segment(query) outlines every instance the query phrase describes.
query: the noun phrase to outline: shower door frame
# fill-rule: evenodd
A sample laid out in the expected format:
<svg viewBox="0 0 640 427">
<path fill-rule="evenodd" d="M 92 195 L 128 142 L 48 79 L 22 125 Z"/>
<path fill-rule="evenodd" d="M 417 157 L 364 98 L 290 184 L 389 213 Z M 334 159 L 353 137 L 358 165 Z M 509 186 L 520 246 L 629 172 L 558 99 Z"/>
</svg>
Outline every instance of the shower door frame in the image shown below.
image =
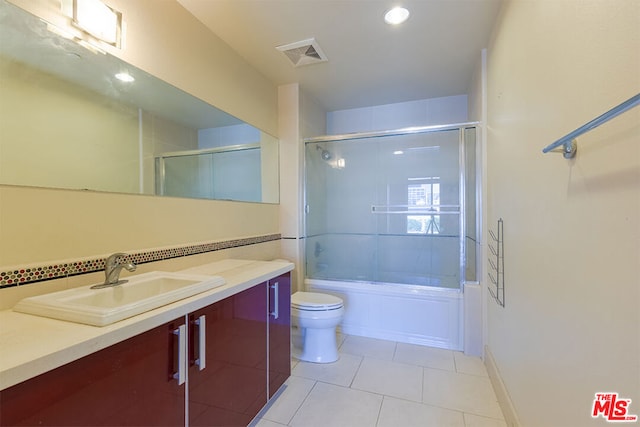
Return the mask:
<svg viewBox="0 0 640 427">
<path fill-rule="evenodd" d="M 230 152 L 243 151 L 262 148 L 260 143 L 251 143 L 249 144 L 242 144 L 203 149 L 187 150 L 172 152 L 166 152 L 155 156 L 155 162 L 156 172 L 155 177 L 159 182 L 155 182 L 155 195 L 165 196 L 166 167 L 165 162 L 166 159 L 216 154 Z"/>
<path fill-rule="evenodd" d="M 465 130 L 472 128 L 476 129 L 475 136 L 475 172 L 476 178 L 475 185 L 476 213 L 475 217 L 476 245 L 478 244 L 481 220 L 478 208 L 480 197 L 478 161 L 479 131 L 482 122 L 476 121 L 451 124 L 411 127 L 392 130 L 361 132 L 313 137 L 303 139 L 305 150 L 304 163 L 303 214 L 304 238 L 307 239 L 307 215 L 309 211 L 309 206 L 307 196 L 307 179 L 306 148 L 307 144 L 348 141 L 374 138 L 438 132 L 457 130 L 459 150 L 458 154 L 459 180 L 459 224 L 460 228 L 459 247 L 460 260 L 459 265 L 459 286 L 458 291 L 463 292 L 465 283 L 479 283 L 480 265 L 479 251 L 476 251 L 476 280 L 466 281 L 466 232 L 467 228 L 466 219 L 466 161 Z M 307 254 L 305 249 L 304 262 L 304 277 L 307 278 L 306 265 Z"/>
</svg>

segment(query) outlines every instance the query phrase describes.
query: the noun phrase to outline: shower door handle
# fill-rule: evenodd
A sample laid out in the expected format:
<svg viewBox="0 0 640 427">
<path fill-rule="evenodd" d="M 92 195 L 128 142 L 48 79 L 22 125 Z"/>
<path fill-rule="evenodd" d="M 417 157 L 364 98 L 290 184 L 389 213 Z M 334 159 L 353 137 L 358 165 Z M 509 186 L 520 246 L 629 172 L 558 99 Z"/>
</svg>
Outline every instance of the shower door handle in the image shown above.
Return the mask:
<svg viewBox="0 0 640 427">
<path fill-rule="evenodd" d="M 275 281 L 272 285 L 268 286 L 274 290 L 273 299 L 273 303 L 274 309 L 270 314 L 275 318 L 273 319 L 278 319 L 279 317 L 279 283 Z"/>
</svg>

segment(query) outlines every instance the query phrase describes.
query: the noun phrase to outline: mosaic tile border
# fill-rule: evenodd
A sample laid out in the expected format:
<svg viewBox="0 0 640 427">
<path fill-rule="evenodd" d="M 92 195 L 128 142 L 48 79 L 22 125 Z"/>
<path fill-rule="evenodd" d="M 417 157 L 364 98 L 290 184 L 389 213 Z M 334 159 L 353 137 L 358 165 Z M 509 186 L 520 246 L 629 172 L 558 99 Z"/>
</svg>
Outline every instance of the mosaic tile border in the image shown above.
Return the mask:
<svg viewBox="0 0 640 427">
<path fill-rule="evenodd" d="M 105 258 L 97 258 L 93 259 L 73 260 L 42 266 L 33 266 L 0 271 L 0 289 L 10 287 L 90 273 L 104 270 Z M 140 252 L 129 252 L 128 259 L 135 264 L 139 264 L 216 251 L 263 243 L 281 239 L 281 234 L 272 234 L 247 238 L 197 244 Z"/>
</svg>

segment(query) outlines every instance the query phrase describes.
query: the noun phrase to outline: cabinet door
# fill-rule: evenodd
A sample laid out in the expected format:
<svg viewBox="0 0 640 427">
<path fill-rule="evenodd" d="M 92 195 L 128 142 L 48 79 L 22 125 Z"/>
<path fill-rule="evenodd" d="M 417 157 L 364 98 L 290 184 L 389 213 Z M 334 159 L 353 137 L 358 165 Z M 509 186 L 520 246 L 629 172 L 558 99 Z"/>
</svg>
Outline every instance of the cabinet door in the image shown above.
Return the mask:
<svg viewBox="0 0 640 427">
<path fill-rule="evenodd" d="M 290 375 L 291 358 L 290 351 L 290 297 L 291 293 L 290 274 L 288 273 L 268 281 L 269 291 L 269 399 L 273 396 Z"/>
<path fill-rule="evenodd" d="M 139 426 L 143 425 L 168 426 L 182 426 L 185 420 L 185 385 L 179 385 L 173 377 L 178 365 L 178 339 L 172 332 L 184 323 L 184 317 L 156 328 L 9 388 L 0 392 L 0 426 L 38 425 L 53 426 Z"/>
<path fill-rule="evenodd" d="M 200 357 L 200 331 L 197 324 L 192 327 L 193 334 L 189 373 L 189 417 L 191 426 L 246 426 L 266 403 L 267 373 L 266 361 L 267 357 L 267 286 L 263 283 L 196 312 L 189 316 L 192 324 L 197 320 L 204 321 L 206 341 L 205 345 L 204 368 L 194 362 Z"/>
</svg>

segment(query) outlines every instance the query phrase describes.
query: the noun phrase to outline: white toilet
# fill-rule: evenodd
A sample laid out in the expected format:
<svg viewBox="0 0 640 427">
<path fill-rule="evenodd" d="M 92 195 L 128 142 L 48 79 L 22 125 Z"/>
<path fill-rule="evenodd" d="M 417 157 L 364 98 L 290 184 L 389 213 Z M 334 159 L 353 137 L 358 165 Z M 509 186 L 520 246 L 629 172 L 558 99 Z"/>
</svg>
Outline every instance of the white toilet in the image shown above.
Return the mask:
<svg viewBox="0 0 640 427">
<path fill-rule="evenodd" d="M 336 326 L 343 320 L 344 308 L 342 299 L 332 295 L 310 292 L 295 292 L 291 298 L 291 315 L 293 323 L 298 325 L 302 330 L 302 349 L 300 354 L 294 353 L 299 360 L 317 363 L 330 363 L 336 361 L 338 357 L 336 338 Z"/>
</svg>

